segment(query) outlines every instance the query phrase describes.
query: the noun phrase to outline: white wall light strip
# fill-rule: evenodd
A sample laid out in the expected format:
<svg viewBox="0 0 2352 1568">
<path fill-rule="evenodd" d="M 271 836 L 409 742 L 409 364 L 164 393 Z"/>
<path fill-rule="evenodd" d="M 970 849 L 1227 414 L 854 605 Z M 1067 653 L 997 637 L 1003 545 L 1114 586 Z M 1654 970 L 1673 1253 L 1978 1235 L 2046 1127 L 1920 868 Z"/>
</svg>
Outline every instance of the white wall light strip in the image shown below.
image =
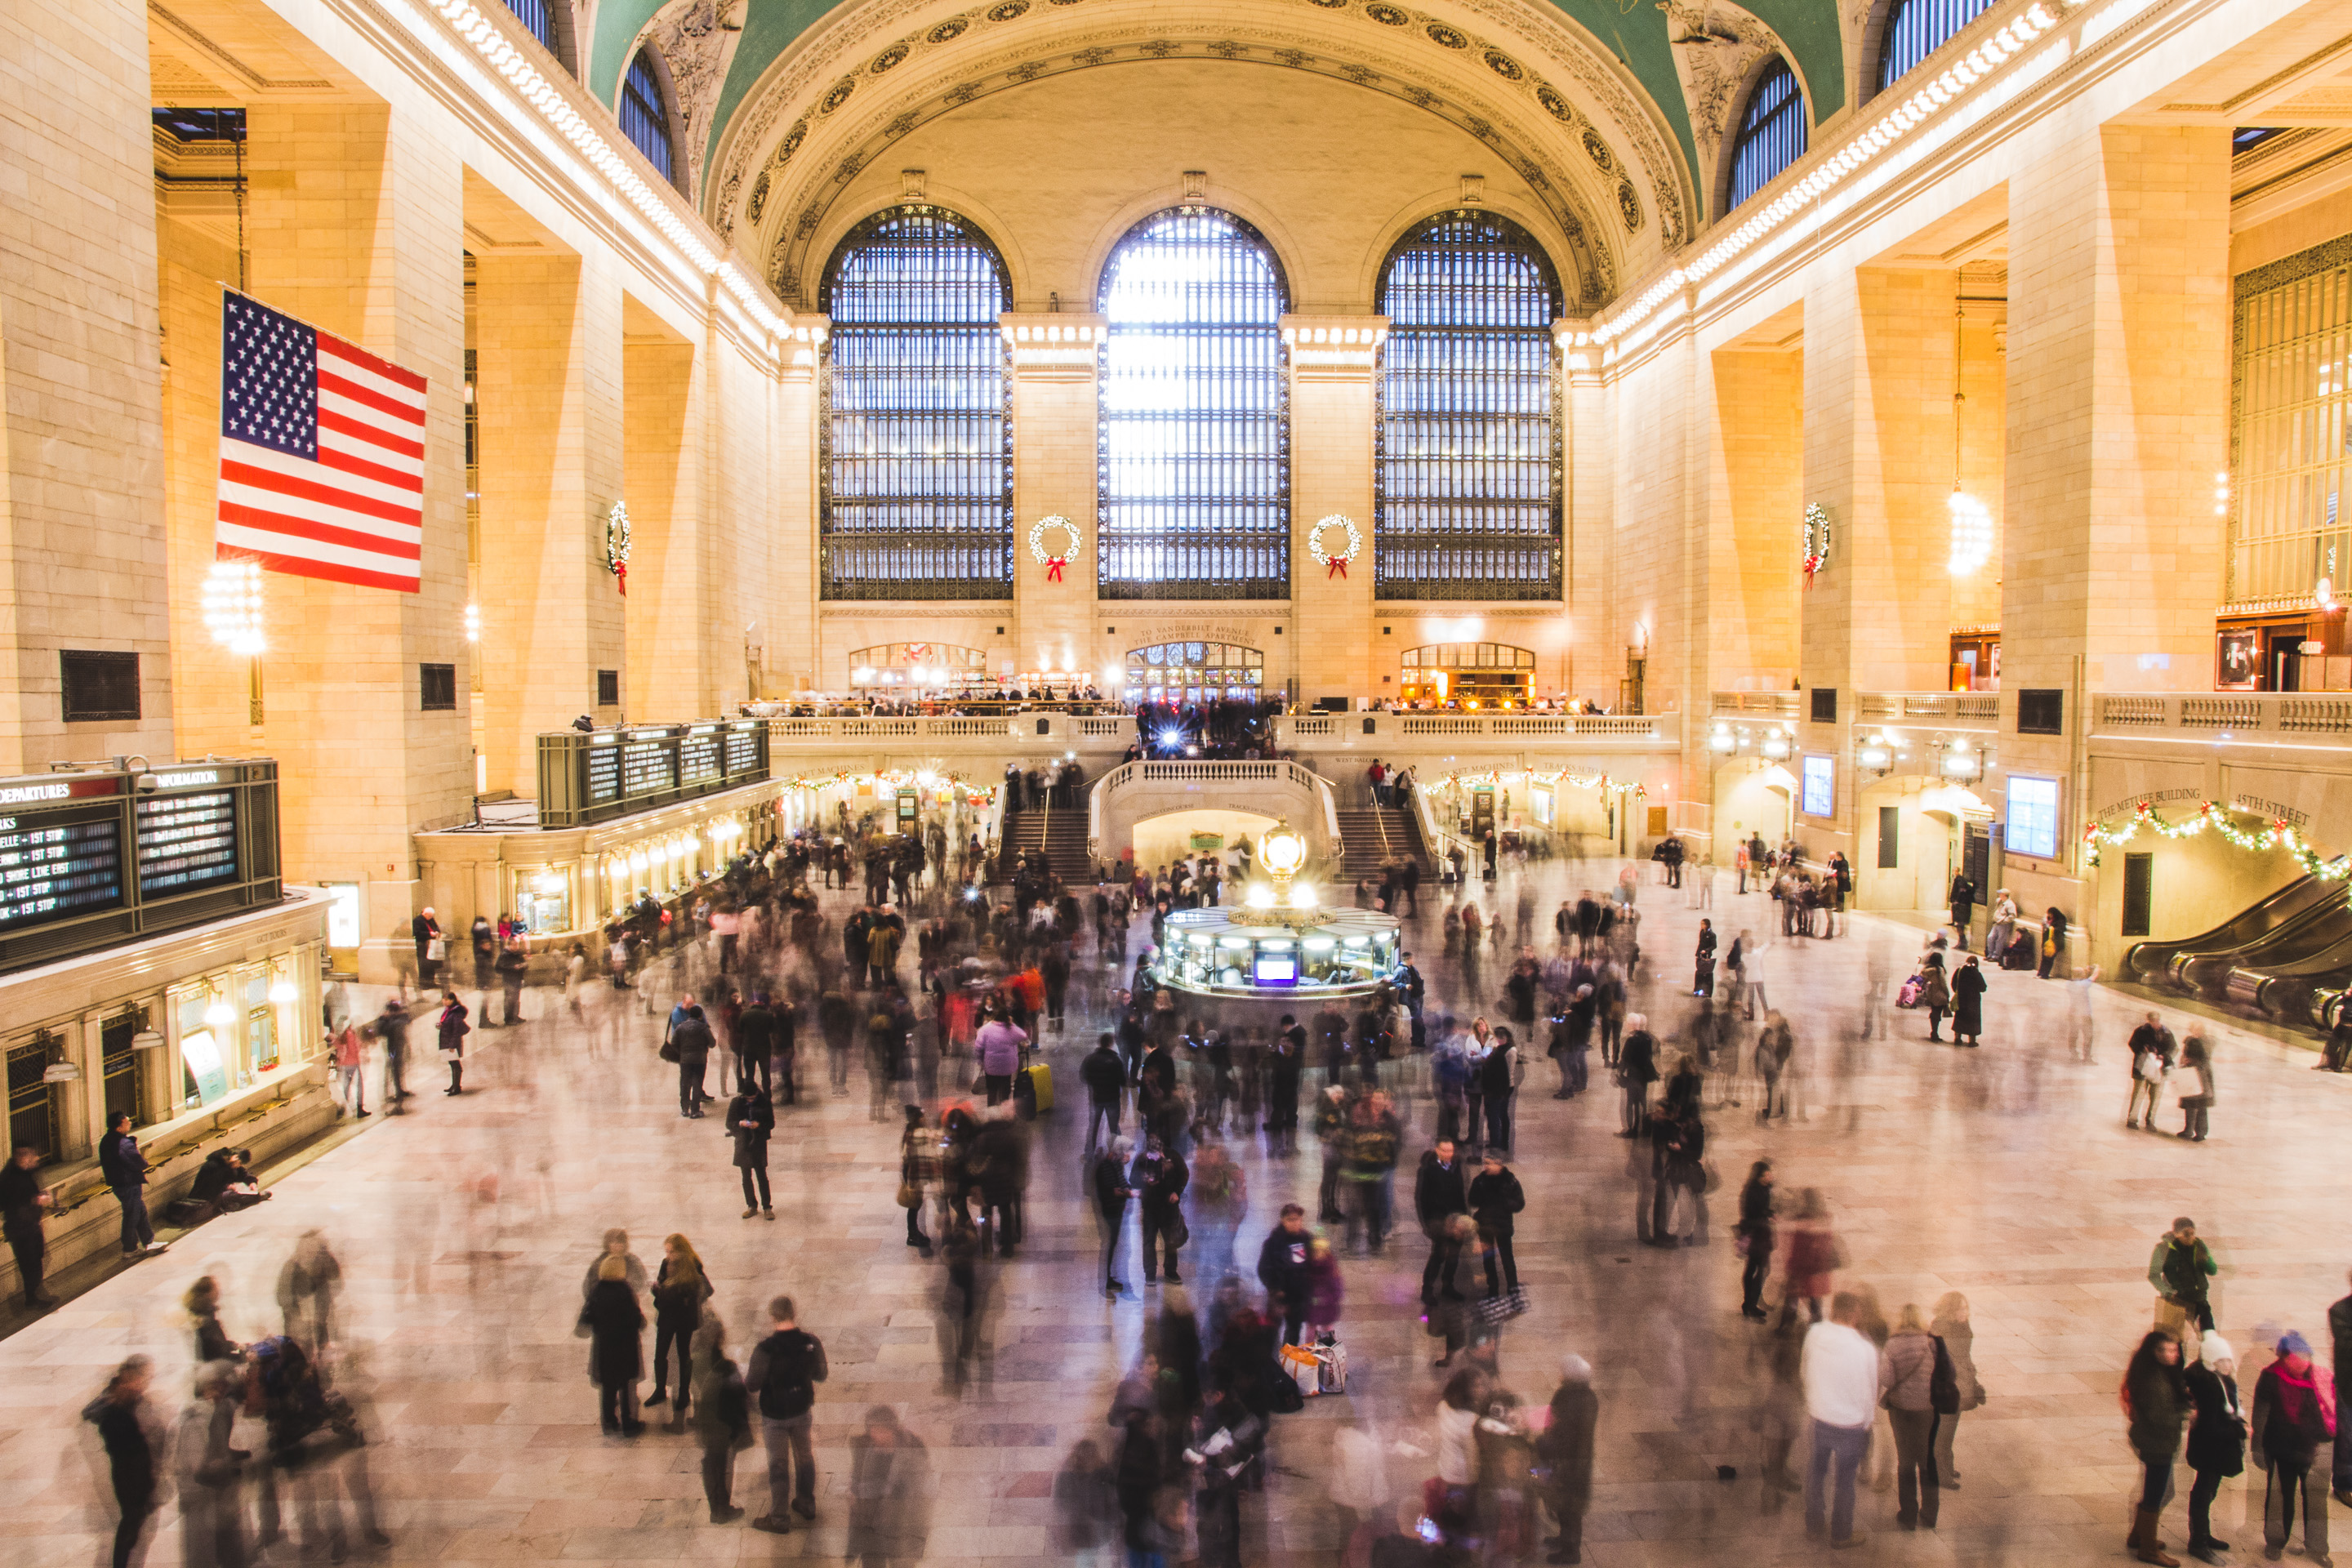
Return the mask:
<svg viewBox="0 0 2352 1568">
<path fill-rule="evenodd" d="M 736 258 L 721 258 L 692 226 L 642 178 L 607 135 L 579 113 L 558 87 L 554 86 L 470 0 L 425 0 L 442 18 L 622 195 L 635 213 L 659 231 L 706 279 L 715 277 L 725 290 L 772 337 L 793 336 L 789 320 L 778 313 Z"/>
<path fill-rule="evenodd" d="M 1636 330 L 1688 285 L 1705 280 L 1817 200 L 1834 190 L 1910 137 L 1917 128 L 1964 96 L 1970 88 L 2058 26 L 2074 0 L 2040 0 L 1869 127 L 1853 135 L 1843 147 L 1686 265 L 1672 268 L 1626 307 L 1566 340 L 1575 346 L 1610 343 Z"/>
</svg>

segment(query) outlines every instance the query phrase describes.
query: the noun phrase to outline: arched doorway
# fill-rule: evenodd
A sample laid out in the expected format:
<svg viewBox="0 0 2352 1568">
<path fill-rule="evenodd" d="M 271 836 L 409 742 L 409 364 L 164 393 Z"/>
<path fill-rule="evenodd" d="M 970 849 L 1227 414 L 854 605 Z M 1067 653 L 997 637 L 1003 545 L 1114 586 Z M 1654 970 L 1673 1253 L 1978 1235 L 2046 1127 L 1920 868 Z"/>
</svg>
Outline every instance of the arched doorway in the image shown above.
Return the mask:
<svg viewBox="0 0 2352 1568">
<path fill-rule="evenodd" d="M 931 643 L 892 643 L 852 650 L 847 658 L 852 688 L 930 689 L 952 691 L 988 680 L 986 655 L 982 650 L 952 645 Z"/>
<path fill-rule="evenodd" d="M 1492 642 L 1428 645 L 1408 649 L 1402 654 L 1401 682 L 1405 701 L 1459 702 L 1466 708 L 1511 706 L 1532 701 L 1535 690 L 1535 655 L 1532 650 Z"/>
<path fill-rule="evenodd" d="M 1255 701 L 1264 694 L 1264 653 L 1259 649 L 1219 642 L 1183 641 L 1164 643 L 1129 650 L 1126 655 L 1124 700 L 1130 704 L 1144 702 L 1180 704 L 1226 700 Z"/>
</svg>

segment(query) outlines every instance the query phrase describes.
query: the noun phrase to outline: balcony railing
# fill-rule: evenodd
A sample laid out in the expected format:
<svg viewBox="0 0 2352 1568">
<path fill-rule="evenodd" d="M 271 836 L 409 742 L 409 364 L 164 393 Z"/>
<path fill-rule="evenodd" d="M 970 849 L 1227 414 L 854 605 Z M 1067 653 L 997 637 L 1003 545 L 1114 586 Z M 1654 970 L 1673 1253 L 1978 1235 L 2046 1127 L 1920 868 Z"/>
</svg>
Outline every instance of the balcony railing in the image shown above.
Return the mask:
<svg viewBox="0 0 2352 1568">
<path fill-rule="evenodd" d="M 2352 693 L 2263 693 L 2173 694 L 2094 694 L 2095 728 L 2098 732 L 2118 735 L 2175 733 L 2209 738 L 2245 735 L 2352 735 Z"/>
<path fill-rule="evenodd" d="M 2000 699 L 1998 693 L 1932 692 L 1864 692 L 1857 693 L 1855 714 L 1857 721 L 1898 724 L 1929 724 L 1946 727 L 1991 727 L 1998 724 Z"/>
<path fill-rule="evenodd" d="M 1768 691 L 1764 692 L 1715 692 L 1712 700 L 1713 712 L 1719 715 L 1745 715 L 1763 719 L 1796 720 L 1800 715 L 1801 693 L 1794 691 Z"/>
<path fill-rule="evenodd" d="M 1335 740 L 1396 741 L 1402 739 L 1478 740 L 1483 739 L 1612 739 L 1675 744 L 1675 719 L 1644 715 L 1576 715 L 1529 713 L 1365 713 L 1291 715 L 1276 720 L 1276 741 L 1285 746 Z"/>
</svg>

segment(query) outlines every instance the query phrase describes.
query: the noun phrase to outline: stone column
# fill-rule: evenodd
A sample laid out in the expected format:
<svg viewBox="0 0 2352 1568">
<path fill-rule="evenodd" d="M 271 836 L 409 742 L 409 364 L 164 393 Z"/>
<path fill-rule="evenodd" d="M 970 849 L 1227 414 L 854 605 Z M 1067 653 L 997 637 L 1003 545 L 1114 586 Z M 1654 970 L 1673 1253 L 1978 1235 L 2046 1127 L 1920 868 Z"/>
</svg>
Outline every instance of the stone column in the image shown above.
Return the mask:
<svg viewBox="0 0 2352 1568">
<path fill-rule="evenodd" d="M 718 710 L 709 634 L 716 632 L 718 563 L 706 479 L 707 363 L 698 363 L 697 345 L 673 332 L 650 312 L 632 307 L 622 352 L 624 475 L 622 493 L 629 507 L 633 542 L 624 612 L 628 637 L 620 704 L 632 720 L 669 721 L 709 716 Z M 599 712 L 600 721 L 614 721 L 620 713 Z"/>
<path fill-rule="evenodd" d="M 7 239 L 0 247 L 0 593 L 9 606 L 0 646 L 0 774 L 37 771 L 52 761 L 137 752 L 163 761 L 174 752 L 162 436 L 156 219 L 146 7 L 128 0 L 92 0 L 70 6 L 14 5 L 0 16 L 10 128 L 0 160 L 7 180 Z M 59 652 L 68 648 L 137 655 L 138 717 L 64 723 Z"/>
<path fill-rule="evenodd" d="M 772 603 L 777 623 L 763 643 L 771 679 L 787 692 L 827 685 L 820 667 L 821 581 L 818 570 L 819 485 L 823 449 L 818 427 L 827 318 L 797 317 L 757 428 L 764 435 L 767 456 L 759 468 L 733 459 L 725 466 L 730 487 L 751 489 L 739 500 L 751 526 L 772 530 Z M 719 413 L 731 437 L 725 450 L 731 460 L 742 450 L 731 439 L 756 426 L 722 401 Z"/>
<path fill-rule="evenodd" d="M 362 881 L 368 935 L 361 961 L 364 981 L 388 980 L 412 911 L 411 830 L 450 824 L 467 816 L 471 784 L 467 657 L 462 625 L 466 576 L 462 411 L 464 321 L 462 163 L 455 147 L 436 138 L 433 120 L 371 102 L 259 106 L 252 111 L 247 155 L 251 291 L 261 300 L 427 377 L 421 593 L 410 595 L 279 575 L 268 576 L 267 721 L 257 744 L 279 760 L 285 868 L 289 879 Z M 457 665 L 457 708 L 422 711 L 418 665 L 425 662 Z M 211 658 L 205 645 L 183 635 L 184 657 Z M 174 525 L 210 531 L 210 519 L 182 516 Z M 217 319 L 206 345 L 218 355 Z"/>
<path fill-rule="evenodd" d="M 2066 142 L 2010 184 L 2007 463 L 2003 547 L 2001 770 L 2061 781 L 2057 857 L 2027 863 L 2009 846 L 2008 881 L 2029 910 L 2053 904 L 2079 919 L 2079 837 L 2086 809 L 2083 742 L 2096 691 L 2201 690 L 2212 686 L 2214 609 L 2221 590 L 2226 530 L 2214 501 L 2216 479 L 2228 467 L 2231 343 L 2230 136 L 2227 129 L 2115 125 Z M 2021 700 L 2031 691 L 2039 719 L 2054 701 L 2058 733 L 2021 733 Z"/>
<path fill-rule="evenodd" d="M 1097 364 L 1105 318 L 1076 312 L 1008 312 L 1000 318 L 1012 353 L 1014 484 L 1013 596 L 1005 638 L 973 637 L 993 662 L 1011 658 L 1017 672 L 1042 669 L 1092 671 L 1097 681 L 1121 663 L 1123 649 L 1111 647 L 1097 629 Z M 1050 515 L 1066 516 L 1084 531 L 1087 548 L 1064 566 L 1060 582 L 1032 553 L 1028 538 L 1038 519 Z M 1066 537 L 1055 530 L 1045 542 L 1049 552 L 1066 545 Z M 1116 601 L 1102 606 L 1116 626 Z"/>
<path fill-rule="evenodd" d="M 1375 406 L 1374 378 L 1388 323 L 1384 317 L 1286 316 L 1281 321 L 1290 360 L 1292 452 L 1292 633 L 1300 701 L 1381 694 L 1374 657 L 1393 658 L 1394 648 L 1375 648 L 1373 521 Z M 1314 539 L 1318 523 L 1327 518 L 1352 521 L 1361 544 L 1354 559 L 1337 570 L 1328 561 L 1349 551 L 1347 527 L 1338 521 Z"/>
<path fill-rule="evenodd" d="M 1571 694 L 1603 702 L 1612 701 L 1622 668 L 1622 649 L 1612 638 L 1613 562 L 1610 538 L 1615 451 L 1610 430 L 1613 396 L 1601 376 L 1603 351 L 1599 345 L 1570 346 L 1562 348 L 1564 499 L 1563 585 L 1568 626 L 1559 683 Z"/>
<path fill-rule="evenodd" d="M 474 315 L 478 443 L 484 787 L 527 796 L 536 792 L 536 735 L 562 729 L 595 708 L 598 669 L 621 670 L 625 662 L 624 607 L 618 585 L 605 565 L 609 508 L 624 496 L 622 293 L 603 254 L 587 257 L 536 249 L 478 251 Z M 683 720 L 699 714 L 648 712 L 636 703 L 631 714 L 650 720 Z"/>
</svg>

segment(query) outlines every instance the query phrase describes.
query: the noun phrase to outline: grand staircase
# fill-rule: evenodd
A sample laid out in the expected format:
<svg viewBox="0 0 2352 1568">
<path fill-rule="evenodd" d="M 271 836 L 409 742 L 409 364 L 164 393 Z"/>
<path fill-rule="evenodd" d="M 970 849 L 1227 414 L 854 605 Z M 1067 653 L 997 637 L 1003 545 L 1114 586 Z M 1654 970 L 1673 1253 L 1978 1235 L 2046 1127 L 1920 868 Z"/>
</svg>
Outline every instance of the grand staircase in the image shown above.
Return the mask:
<svg viewBox="0 0 2352 1568">
<path fill-rule="evenodd" d="M 1092 884 L 1096 871 L 1087 853 L 1087 816 L 1086 809 L 1063 806 L 1024 809 L 1009 816 L 1005 830 L 1014 854 L 1023 856 L 1042 847 L 1053 870 L 1072 887 Z"/>
<path fill-rule="evenodd" d="M 1376 877 L 1383 864 L 1392 861 L 1418 863 L 1424 878 L 1433 881 L 1436 869 L 1411 811 L 1402 808 L 1369 807 L 1339 810 L 1337 814 L 1343 848 L 1342 875 L 1350 884 L 1359 878 Z"/>
</svg>

